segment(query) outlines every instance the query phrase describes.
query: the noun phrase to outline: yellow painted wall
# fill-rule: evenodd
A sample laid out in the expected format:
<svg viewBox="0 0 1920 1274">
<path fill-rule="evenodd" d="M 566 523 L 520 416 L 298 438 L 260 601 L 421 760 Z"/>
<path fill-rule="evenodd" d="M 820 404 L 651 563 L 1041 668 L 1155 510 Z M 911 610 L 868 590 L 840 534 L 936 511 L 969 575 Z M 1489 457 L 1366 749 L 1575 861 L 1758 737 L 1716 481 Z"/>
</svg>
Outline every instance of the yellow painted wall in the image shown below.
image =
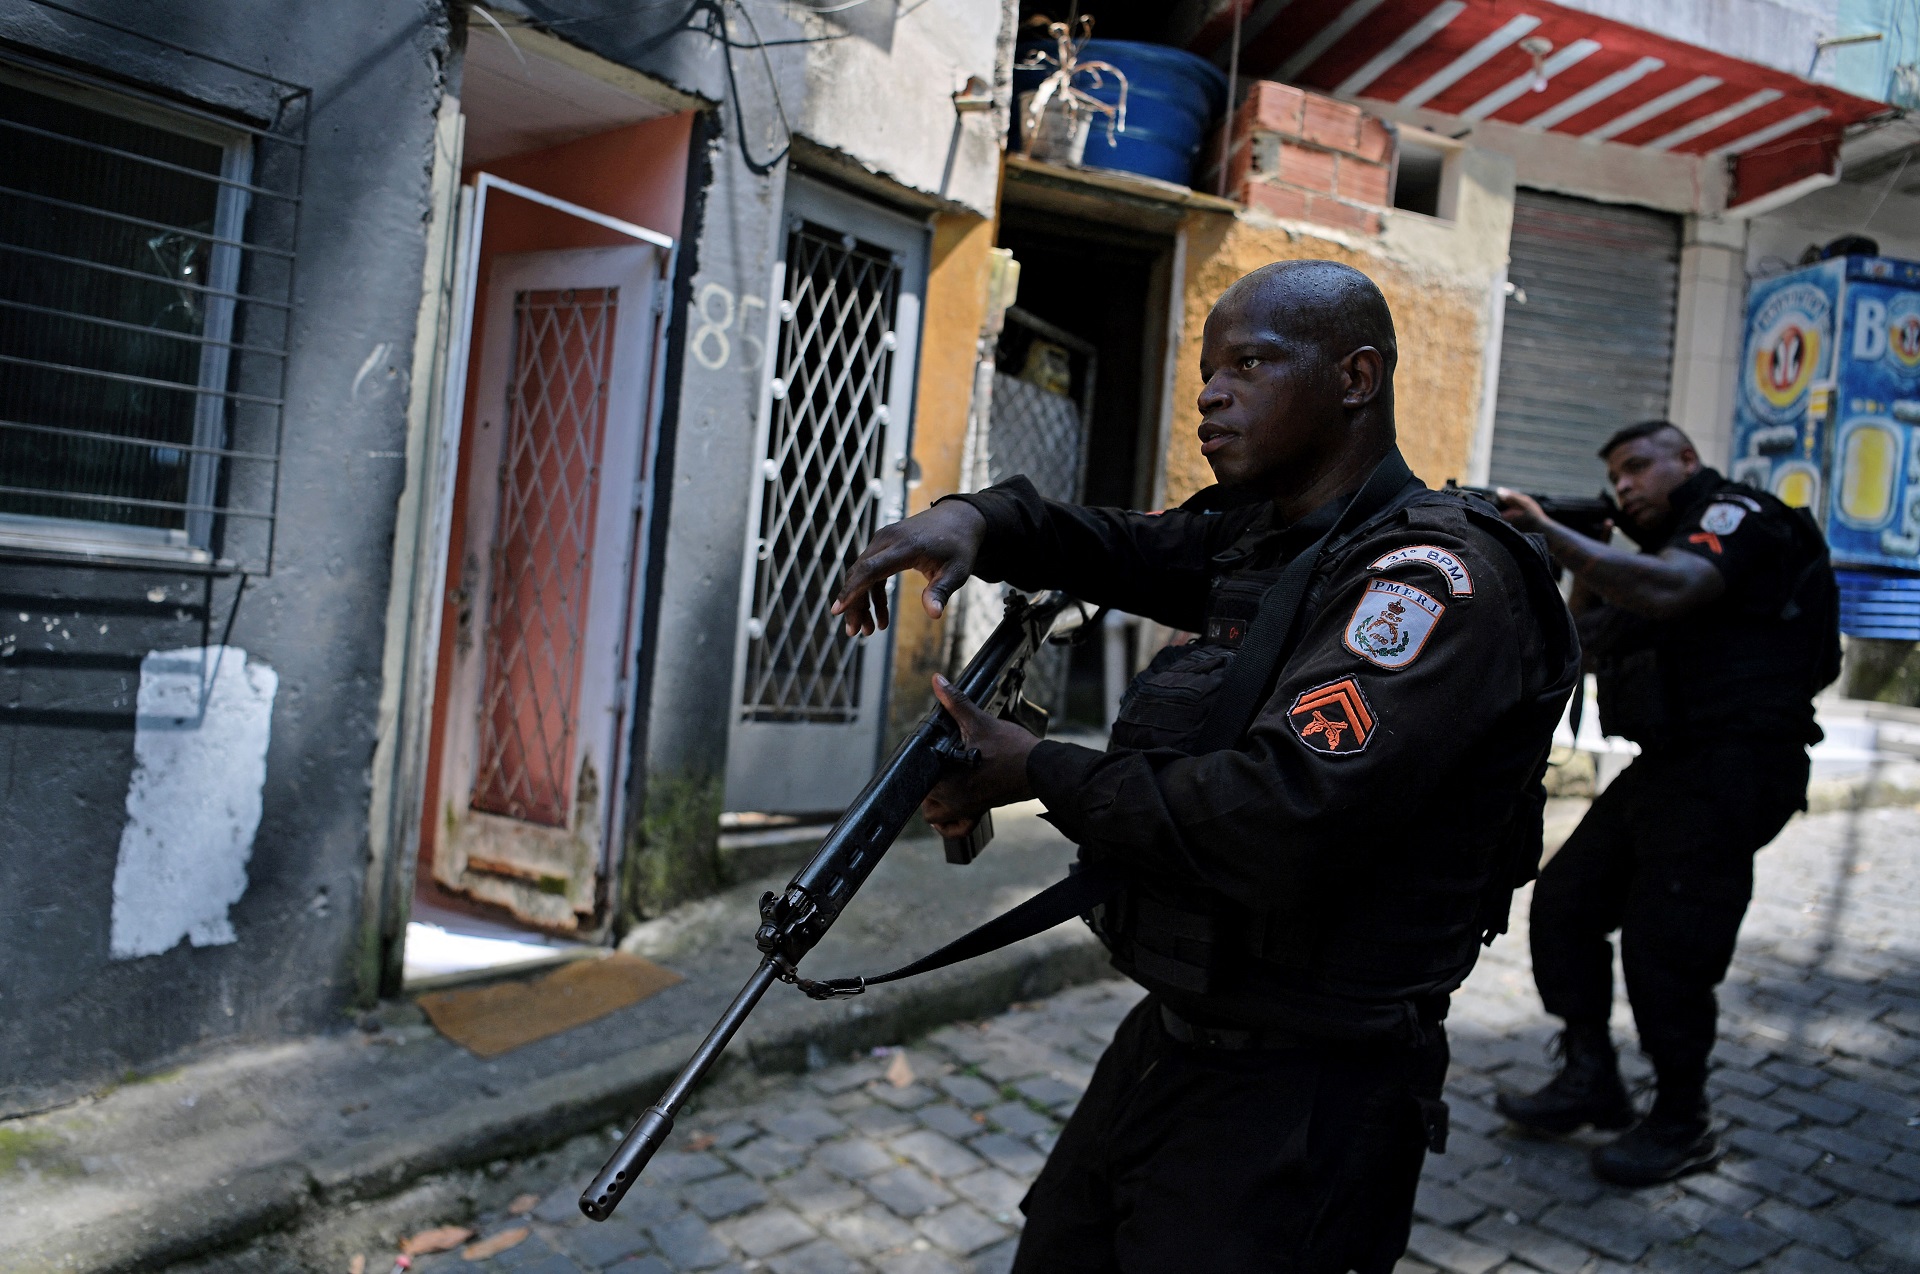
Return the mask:
<svg viewBox="0 0 1920 1274">
<path fill-rule="evenodd" d="M 925 297 L 912 454 L 919 467 L 919 484 L 909 491 L 908 513 L 920 512 L 942 497 L 958 490 L 981 328 L 987 313 L 990 251 L 994 241 L 994 224 L 985 218 L 944 213 L 935 219 Z M 895 632 L 894 684 L 889 714 L 896 733 L 924 713 L 931 702 L 930 676 L 942 667 L 941 625 L 927 618 L 918 598 L 923 582 L 917 574 L 902 578 Z"/>
<path fill-rule="evenodd" d="M 1200 344 L 1206 318 L 1217 297 L 1239 277 L 1272 261 L 1317 258 L 1337 260 L 1363 271 L 1379 285 L 1392 311 L 1400 352 L 1394 387 L 1399 440 L 1409 466 L 1430 485 L 1437 486 L 1451 476 L 1465 481 L 1479 412 L 1487 318 L 1485 282 L 1397 260 L 1382 252 L 1315 235 L 1298 225 L 1204 213 L 1189 222 L 1182 340 L 1176 376 L 1167 465 L 1167 505 L 1172 506 L 1214 481 L 1197 442 Z"/>
</svg>

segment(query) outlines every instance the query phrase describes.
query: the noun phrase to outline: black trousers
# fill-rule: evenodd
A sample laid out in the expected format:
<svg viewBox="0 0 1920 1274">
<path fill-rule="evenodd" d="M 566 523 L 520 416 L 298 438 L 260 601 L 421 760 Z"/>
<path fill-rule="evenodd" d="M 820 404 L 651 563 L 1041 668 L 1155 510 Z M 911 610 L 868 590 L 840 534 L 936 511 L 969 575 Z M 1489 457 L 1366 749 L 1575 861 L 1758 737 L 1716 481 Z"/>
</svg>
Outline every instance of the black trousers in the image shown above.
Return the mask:
<svg viewBox="0 0 1920 1274">
<path fill-rule="evenodd" d="M 1015 1274 L 1153 1274 L 1202 1269 L 1212 1274 L 1388 1274 L 1406 1246 L 1417 1179 L 1428 1141 L 1427 1119 L 1445 1117 L 1438 1103 L 1448 1061 L 1444 1032 L 1436 1025 L 1422 1048 L 1334 1045 L 1238 1052 L 1194 1048 L 1174 1041 L 1161 1024 L 1157 1000 L 1149 996 L 1124 1020 L 1041 1174 L 1021 1205 L 1028 1219 L 1013 1268 Z"/>
<path fill-rule="evenodd" d="M 1714 990 L 1726 973 L 1752 890 L 1754 853 L 1774 838 L 1794 811 L 1804 807 L 1809 764 L 1804 748 L 1761 741 L 1645 752 L 1595 800 L 1585 819 L 1541 873 L 1532 898 L 1530 936 L 1534 975 L 1547 1012 L 1569 1021 L 1602 1024 L 1610 1016 L 1613 990 L 1611 932 L 1619 929 L 1626 986 L 1643 1048 L 1655 1066 L 1663 1092 L 1682 1097 L 1703 1082 L 1716 1033 L 1717 1003 Z"/>
</svg>

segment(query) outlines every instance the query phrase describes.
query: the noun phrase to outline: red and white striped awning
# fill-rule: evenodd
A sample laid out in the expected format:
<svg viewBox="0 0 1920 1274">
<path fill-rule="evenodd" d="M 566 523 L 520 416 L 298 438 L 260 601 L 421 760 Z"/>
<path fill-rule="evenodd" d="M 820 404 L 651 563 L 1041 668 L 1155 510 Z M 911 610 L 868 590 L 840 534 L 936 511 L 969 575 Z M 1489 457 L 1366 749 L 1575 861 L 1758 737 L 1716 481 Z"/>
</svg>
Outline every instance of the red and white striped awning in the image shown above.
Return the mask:
<svg viewBox="0 0 1920 1274">
<path fill-rule="evenodd" d="M 1235 3 L 1241 8 L 1241 76 L 1278 80 L 1345 98 L 1370 99 L 1432 110 L 1470 123 L 1485 120 L 1659 152 L 1735 157 L 1735 204 L 1816 172 L 1832 171 L 1845 127 L 1887 112 L 1885 105 L 1631 26 L 1537 0 L 1228 0 L 1195 35 L 1188 48 L 1225 66 Z M 1550 44 L 1537 59 L 1521 42 Z"/>
</svg>

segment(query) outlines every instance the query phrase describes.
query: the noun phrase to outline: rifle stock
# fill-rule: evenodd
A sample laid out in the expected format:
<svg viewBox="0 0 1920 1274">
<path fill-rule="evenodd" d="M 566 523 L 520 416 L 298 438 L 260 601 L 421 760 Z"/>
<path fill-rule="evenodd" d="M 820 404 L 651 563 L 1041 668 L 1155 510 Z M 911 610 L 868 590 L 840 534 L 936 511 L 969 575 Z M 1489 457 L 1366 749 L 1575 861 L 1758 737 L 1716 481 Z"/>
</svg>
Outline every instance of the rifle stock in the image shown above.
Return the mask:
<svg viewBox="0 0 1920 1274">
<path fill-rule="evenodd" d="M 764 956 L 759 966 L 661 1097 L 645 1111 L 580 1198 L 581 1211 L 596 1222 L 608 1219 L 639 1175 L 670 1134 L 679 1109 L 775 981 L 799 982 L 796 965 L 822 938 L 878 864 L 948 765 L 977 765 L 979 755 L 966 748 L 956 722 L 937 704 L 856 798 L 782 893 L 763 895 L 755 941 Z M 1084 622 L 1086 609 L 1061 593 L 1048 593 L 1032 601 L 1016 593 L 1008 599 L 1006 615 L 955 682 L 957 688 L 985 712 L 1014 720 L 1035 733 L 1044 734 L 1046 713 L 1022 697 L 1027 664 L 1042 644 L 1075 628 L 1072 611 Z M 947 861 L 963 865 L 971 862 L 992 836 L 991 820 L 984 816 L 967 838 L 946 840 Z"/>
</svg>

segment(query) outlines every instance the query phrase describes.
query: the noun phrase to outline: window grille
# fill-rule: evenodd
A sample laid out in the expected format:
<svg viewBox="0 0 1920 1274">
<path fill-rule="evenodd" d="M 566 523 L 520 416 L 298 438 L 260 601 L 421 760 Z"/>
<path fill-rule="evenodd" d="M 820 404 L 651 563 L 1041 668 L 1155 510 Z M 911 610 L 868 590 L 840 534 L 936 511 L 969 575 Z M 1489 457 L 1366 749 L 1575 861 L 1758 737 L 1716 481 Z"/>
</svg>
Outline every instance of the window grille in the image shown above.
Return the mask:
<svg viewBox="0 0 1920 1274">
<path fill-rule="evenodd" d="M 748 645 L 745 716 L 755 721 L 848 722 L 859 716 L 863 643 L 847 636 L 829 610 L 839 579 L 877 527 L 886 489 L 883 452 L 892 405 L 888 401 L 902 265 L 894 252 L 804 220 L 791 228 L 768 453 Z"/>
<path fill-rule="evenodd" d="M 284 389 L 307 94 L 267 79 L 248 86 L 267 119 L 221 114 L 0 53 L 0 143 L 9 159 L 0 169 L 0 554 L 266 573 L 273 551 Z"/>
</svg>

